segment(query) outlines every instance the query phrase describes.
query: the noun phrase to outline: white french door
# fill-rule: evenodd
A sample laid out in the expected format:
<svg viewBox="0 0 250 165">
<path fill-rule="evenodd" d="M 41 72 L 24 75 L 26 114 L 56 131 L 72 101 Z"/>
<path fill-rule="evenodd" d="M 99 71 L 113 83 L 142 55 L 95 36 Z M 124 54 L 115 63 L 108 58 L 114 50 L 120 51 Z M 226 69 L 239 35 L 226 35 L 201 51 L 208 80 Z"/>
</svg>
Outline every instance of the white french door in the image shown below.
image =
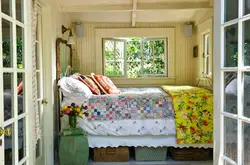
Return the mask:
<svg viewBox="0 0 250 165">
<path fill-rule="evenodd" d="M 31 109 L 32 105 L 31 92 L 31 78 L 32 70 L 31 63 L 32 65 L 31 57 L 32 57 L 30 49 L 30 32 L 29 21 L 28 17 L 31 15 L 29 0 L 0 0 L 0 44 L 1 42 L 0 51 L 0 165 L 33 165 L 32 140 L 30 135 L 32 135 L 32 118 Z"/>
<path fill-rule="evenodd" d="M 43 28 L 42 21 L 42 8 L 39 4 L 38 6 L 37 11 L 38 12 L 37 19 L 36 42 L 36 70 L 37 94 L 37 98 L 36 102 L 38 110 L 38 116 L 40 124 L 42 130 L 44 130 L 44 122 L 43 113 L 44 107 L 47 103 L 46 99 L 44 97 L 44 90 L 43 67 L 43 41 L 42 26 Z M 45 161 L 44 154 L 45 150 L 44 145 L 44 136 L 40 136 L 42 137 L 38 140 L 36 147 L 36 165 L 44 165 L 44 159 Z"/>
<path fill-rule="evenodd" d="M 215 97 L 214 106 L 215 135 L 214 152 L 214 164 L 225 165 L 250 165 L 250 0 L 216 0 L 214 3 L 215 13 L 214 18 L 215 22 L 214 27 L 215 31 L 214 48 L 215 52 L 214 55 L 214 93 Z"/>
</svg>

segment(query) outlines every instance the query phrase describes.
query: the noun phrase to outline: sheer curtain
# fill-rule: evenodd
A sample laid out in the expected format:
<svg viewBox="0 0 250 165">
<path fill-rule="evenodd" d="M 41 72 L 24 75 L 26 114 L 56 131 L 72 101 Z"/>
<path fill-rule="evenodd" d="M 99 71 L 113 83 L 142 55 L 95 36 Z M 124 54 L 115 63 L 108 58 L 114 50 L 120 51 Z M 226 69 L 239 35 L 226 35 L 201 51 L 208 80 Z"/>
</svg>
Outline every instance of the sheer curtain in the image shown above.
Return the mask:
<svg viewBox="0 0 250 165">
<path fill-rule="evenodd" d="M 38 110 L 37 95 L 37 85 L 36 64 L 36 53 L 37 55 L 36 48 L 37 31 L 38 17 L 38 4 L 37 0 L 33 0 L 32 13 L 32 57 L 33 65 L 32 84 L 32 92 L 33 102 L 35 113 L 35 121 L 34 136 L 33 141 L 34 139 L 34 148 L 41 137 L 40 119 Z"/>
</svg>

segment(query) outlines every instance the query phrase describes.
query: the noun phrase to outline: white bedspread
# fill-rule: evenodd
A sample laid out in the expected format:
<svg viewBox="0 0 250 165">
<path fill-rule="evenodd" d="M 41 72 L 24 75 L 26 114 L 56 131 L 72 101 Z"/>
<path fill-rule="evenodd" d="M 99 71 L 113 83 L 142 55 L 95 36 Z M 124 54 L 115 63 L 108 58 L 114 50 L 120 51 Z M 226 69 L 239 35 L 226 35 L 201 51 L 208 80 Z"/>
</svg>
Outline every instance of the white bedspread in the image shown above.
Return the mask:
<svg viewBox="0 0 250 165">
<path fill-rule="evenodd" d="M 174 135 L 176 134 L 175 123 L 174 119 L 158 119 L 136 120 L 130 120 L 108 121 L 89 121 L 81 119 L 78 119 L 78 123 L 81 128 L 87 132 L 92 135 L 113 136 L 130 136 L 157 135 Z"/>
</svg>

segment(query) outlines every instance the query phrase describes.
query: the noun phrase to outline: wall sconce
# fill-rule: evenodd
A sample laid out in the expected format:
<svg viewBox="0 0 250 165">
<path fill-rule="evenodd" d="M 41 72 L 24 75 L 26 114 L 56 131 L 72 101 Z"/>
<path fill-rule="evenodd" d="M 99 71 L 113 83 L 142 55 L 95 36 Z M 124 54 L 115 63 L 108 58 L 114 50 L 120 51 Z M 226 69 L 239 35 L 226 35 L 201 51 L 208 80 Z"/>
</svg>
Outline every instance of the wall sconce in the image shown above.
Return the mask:
<svg viewBox="0 0 250 165">
<path fill-rule="evenodd" d="M 66 27 L 62 25 L 62 34 L 63 34 L 69 30 L 70 32 L 68 39 L 68 40 L 67 44 L 70 45 L 71 45 L 75 44 L 74 39 L 72 32 L 73 31 L 69 28 L 66 28 Z"/>
</svg>

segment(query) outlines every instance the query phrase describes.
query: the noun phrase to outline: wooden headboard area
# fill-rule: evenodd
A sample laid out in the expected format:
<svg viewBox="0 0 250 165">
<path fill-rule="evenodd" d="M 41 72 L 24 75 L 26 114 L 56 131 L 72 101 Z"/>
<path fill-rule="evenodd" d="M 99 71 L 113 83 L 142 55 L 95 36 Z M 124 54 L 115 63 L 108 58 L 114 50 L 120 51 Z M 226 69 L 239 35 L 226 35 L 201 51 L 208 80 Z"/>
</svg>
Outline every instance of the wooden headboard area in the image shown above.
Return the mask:
<svg viewBox="0 0 250 165">
<path fill-rule="evenodd" d="M 60 78 L 67 76 L 71 74 L 72 64 L 72 49 L 71 45 L 68 45 L 66 40 L 61 39 L 63 38 L 58 38 L 56 41 L 56 75 L 57 83 Z"/>
</svg>

